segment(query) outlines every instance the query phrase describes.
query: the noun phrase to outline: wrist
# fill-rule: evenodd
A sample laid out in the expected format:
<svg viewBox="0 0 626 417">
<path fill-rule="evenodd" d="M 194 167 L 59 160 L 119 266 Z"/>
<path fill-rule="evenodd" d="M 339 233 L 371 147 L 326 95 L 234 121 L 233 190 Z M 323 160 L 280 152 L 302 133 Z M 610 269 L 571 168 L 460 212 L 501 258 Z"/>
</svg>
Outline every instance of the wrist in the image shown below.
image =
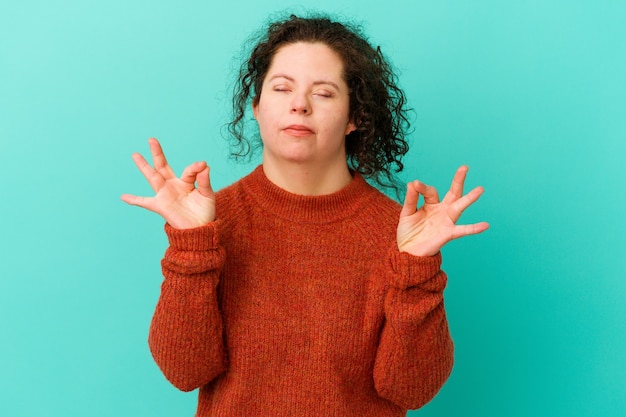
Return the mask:
<svg viewBox="0 0 626 417">
<path fill-rule="evenodd" d="M 406 245 L 398 244 L 398 248 L 399 252 L 403 253 L 407 253 L 414 256 L 421 257 L 425 257 L 434 256 L 439 253 L 441 248 L 433 245 L 409 244 Z"/>
</svg>

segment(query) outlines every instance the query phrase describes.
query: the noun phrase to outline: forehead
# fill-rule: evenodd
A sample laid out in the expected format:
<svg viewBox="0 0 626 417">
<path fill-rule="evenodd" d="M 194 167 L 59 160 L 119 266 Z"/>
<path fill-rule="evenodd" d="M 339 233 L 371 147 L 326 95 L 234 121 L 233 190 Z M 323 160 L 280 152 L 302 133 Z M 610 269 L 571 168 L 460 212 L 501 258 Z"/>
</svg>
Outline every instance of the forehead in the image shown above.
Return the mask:
<svg viewBox="0 0 626 417">
<path fill-rule="evenodd" d="M 296 77 L 319 76 L 327 78 L 332 77 L 338 80 L 343 79 L 344 65 L 342 59 L 338 53 L 325 44 L 319 42 L 313 43 L 300 42 L 285 45 L 279 48 L 273 57 L 267 75 L 271 76 L 277 73 L 283 73 L 295 78 Z"/>
</svg>

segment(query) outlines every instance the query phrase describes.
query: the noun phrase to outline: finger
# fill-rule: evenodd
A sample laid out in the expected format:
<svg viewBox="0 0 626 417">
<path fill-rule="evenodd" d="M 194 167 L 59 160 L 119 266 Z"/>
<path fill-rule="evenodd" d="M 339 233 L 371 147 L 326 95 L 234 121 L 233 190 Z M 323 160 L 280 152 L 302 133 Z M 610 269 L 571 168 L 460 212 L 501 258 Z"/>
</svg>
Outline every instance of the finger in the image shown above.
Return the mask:
<svg viewBox="0 0 626 417">
<path fill-rule="evenodd" d="M 407 184 L 407 192 L 405 197 L 404 204 L 400 216 L 402 217 L 409 216 L 413 214 L 417 211 L 417 206 L 419 198 L 419 193 L 415 187 L 413 182 Z"/>
<path fill-rule="evenodd" d="M 210 183 L 210 169 L 207 165 L 196 177 L 198 187 L 197 188 L 201 195 L 210 198 L 214 198 L 214 193 Z"/>
<path fill-rule="evenodd" d="M 464 166 L 459 167 L 455 174 L 450 188 L 443 200 L 444 203 L 450 204 L 458 199 L 462 197 L 464 184 L 467 175 L 468 167 L 464 165 Z"/>
<path fill-rule="evenodd" d="M 154 170 L 141 154 L 135 152 L 132 156 L 133 160 L 136 165 L 148 182 L 155 193 L 160 189 L 164 182 L 164 180 L 162 176 Z"/>
<path fill-rule="evenodd" d="M 196 182 L 197 175 L 201 172 L 208 167 L 205 162 L 196 162 L 186 167 L 181 175 L 180 179 L 185 182 L 192 185 Z"/>
<path fill-rule="evenodd" d="M 450 206 L 450 215 L 453 221 L 455 222 L 459 219 L 461 215 L 466 209 L 477 201 L 484 192 L 484 187 L 478 186 L 472 190 L 464 196 L 460 198 L 456 201 Z"/>
<path fill-rule="evenodd" d="M 481 233 L 485 231 L 489 228 L 489 223 L 485 222 L 480 222 L 475 224 L 463 225 L 459 225 L 455 226 L 452 239 L 456 239 L 465 236 L 477 234 Z"/>
<path fill-rule="evenodd" d="M 416 189 L 419 193 L 423 195 L 425 204 L 437 204 L 440 202 L 438 193 L 435 187 L 427 185 L 419 181 L 414 181 L 413 183 Z"/>
<path fill-rule="evenodd" d="M 150 198 L 142 197 L 129 194 L 124 194 L 121 196 L 121 200 L 130 205 L 138 206 L 144 208 L 151 210 L 152 204 L 151 206 L 152 199 Z"/>
<path fill-rule="evenodd" d="M 159 171 L 160 174 L 166 179 L 174 178 L 175 174 L 169 165 L 163 152 L 162 148 L 160 144 L 156 138 L 149 138 L 149 144 L 152 155 L 155 170 Z"/>
</svg>

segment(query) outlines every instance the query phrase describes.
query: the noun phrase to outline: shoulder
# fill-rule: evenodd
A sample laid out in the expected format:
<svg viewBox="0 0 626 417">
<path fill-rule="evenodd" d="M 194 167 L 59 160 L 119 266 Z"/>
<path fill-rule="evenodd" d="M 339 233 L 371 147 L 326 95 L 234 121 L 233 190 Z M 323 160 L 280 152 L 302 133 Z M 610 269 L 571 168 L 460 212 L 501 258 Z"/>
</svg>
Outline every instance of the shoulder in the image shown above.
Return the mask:
<svg viewBox="0 0 626 417">
<path fill-rule="evenodd" d="M 244 190 L 245 189 L 244 184 L 246 177 L 244 177 L 229 185 L 221 189 L 215 193 L 216 205 L 216 215 L 222 219 L 236 216 L 239 211 L 245 210 L 245 205 L 246 196 Z"/>
<path fill-rule="evenodd" d="M 366 212 L 373 218 L 375 219 L 388 220 L 391 216 L 396 223 L 402 207 L 398 202 L 392 199 L 370 184 L 366 183 L 365 187 L 367 188 L 367 208 Z"/>
<path fill-rule="evenodd" d="M 399 214 L 401 210 L 401 205 L 396 201 L 384 194 L 373 186 L 374 190 L 374 204 L 382 210 L 390 211 Z"/>
<path fill-rule="evenodd" d="M 237 223 L 245 222 L 254 213 L 258 214 L 259 196 L 262 192 L 264 174 L 260 165 L 249 173 L 235 182 L 223 188 L 216 192 L 216 218 L 222 221 L 222 228 L 226 228 L 235 227 Z"/>
<path fill-rule="evenodd" d="M 365 182 L 361 190 L 362 194 L 360 208 L 350 220 L 358 230 L 357 235 L 361 236 L 366 242 L 367 246 L 372 246 L 377 251 L 383 250 L 395 242 L 399 216 L 401 211 L 401 205 L 370 184 Z"/>
</svg>

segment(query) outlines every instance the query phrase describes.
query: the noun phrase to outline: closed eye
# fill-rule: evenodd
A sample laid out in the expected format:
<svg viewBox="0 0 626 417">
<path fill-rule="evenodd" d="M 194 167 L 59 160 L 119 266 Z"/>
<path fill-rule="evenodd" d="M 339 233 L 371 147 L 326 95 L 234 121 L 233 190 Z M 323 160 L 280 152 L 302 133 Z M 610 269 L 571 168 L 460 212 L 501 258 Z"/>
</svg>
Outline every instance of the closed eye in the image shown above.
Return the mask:
<svg viewBox="0 0 626 417">
<path fill-rule="evenodd" d="M 317 91 L 313 93 L 314 95 L 325 98 L 329 98 L 333 97 L 333 93 L 328 91 L 322 90 L 321 91 Z"/>
</svg>

